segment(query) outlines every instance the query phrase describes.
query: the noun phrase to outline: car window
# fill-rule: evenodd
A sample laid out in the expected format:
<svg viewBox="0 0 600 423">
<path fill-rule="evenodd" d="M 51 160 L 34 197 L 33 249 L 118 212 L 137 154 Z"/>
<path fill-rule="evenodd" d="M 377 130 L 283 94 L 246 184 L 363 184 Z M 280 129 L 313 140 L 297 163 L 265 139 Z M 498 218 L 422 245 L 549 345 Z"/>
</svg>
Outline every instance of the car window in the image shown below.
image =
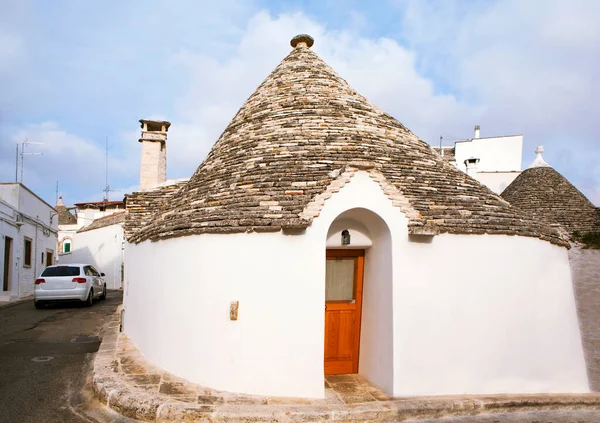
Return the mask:
<svg viewBox="0 0 600 423">
<path fill-rule="evenodd" d="M 92 276 L 91 269 L 90 271 L 90 266 L 84 266 L 84 271 L 85 275 L 90 276 Z"/>
<path fill-rule="evenodd" d="M 95 276 L 100 276 L 99 272 L 92 266 L 90 266 L 90 269 L 94 277 Z"/>
<path fill-rule="evenodd" d="M 75 266 L 57 266 L 55 267 L 49 267 L 44 270 L 41 275 L 42 277 L 65 276 L 80 276 L 80 268 Z"/>
</svg>

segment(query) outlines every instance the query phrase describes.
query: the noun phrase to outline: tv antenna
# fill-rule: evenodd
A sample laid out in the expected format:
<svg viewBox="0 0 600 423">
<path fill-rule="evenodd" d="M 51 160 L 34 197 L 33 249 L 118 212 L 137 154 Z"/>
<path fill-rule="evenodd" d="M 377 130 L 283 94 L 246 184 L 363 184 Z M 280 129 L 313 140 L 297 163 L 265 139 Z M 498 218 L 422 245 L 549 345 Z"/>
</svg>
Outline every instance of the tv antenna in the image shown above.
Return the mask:
<svg viewBox="0 0 600 423">
<path fill-rule="evenodd" d="M 45 143 L 37 142 L 31 142 L 27 139 L 21 143 L 21 169 L 20 182 L 23 183 L 24 160 L 24 155 L 43 155 L 43 153 L 29 152 L 25 152 L 25 147 L 31 145 L 29 144 L 42 145 Z M 18 152 L 18 143 L 17 145 L 17 154 Z"/>
<path fill-rule="evenodd" d="M 108 181 L 108 136 L 106 136 L 105 141 L 105 189 L 103 190 L 104 194 L 105 192 L 104 201 L 109 201 L 109 192 L 113 192 L 117 190 L 111 190 Z"/>
<path fill-rule="evenodd" d="M 468 140 L 465 138 L 461 138 L 450 136 L 446 136 L 440 135 L 440 139 L 439 144 L 440 154 L 443 158 L 444 154 L 444 152 L 442 144 L 443 142 L 443 140 L 455 142 L 458 141 L 464 141 Z"/>
</svg>

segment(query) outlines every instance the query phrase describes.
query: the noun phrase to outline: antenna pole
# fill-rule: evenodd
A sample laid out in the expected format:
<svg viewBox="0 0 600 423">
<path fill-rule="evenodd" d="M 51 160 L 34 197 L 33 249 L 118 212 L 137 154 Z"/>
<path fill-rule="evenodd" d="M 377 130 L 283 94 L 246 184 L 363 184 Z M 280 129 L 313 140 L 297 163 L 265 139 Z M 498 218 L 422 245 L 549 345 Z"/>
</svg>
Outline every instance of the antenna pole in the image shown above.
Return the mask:
<svg viewBox="0 0 600 423">
<path fill-rule="evenodd" d="M 105 143 L 105 193 L 105 201 L 108 201 L 109 197 L 108 173 L 108 137 L 106 134 Z"/>
<path fill-rule="evenodd" d="M 59 192 L 59 182 L 57 179 L 56 184 L 56 199 L 55 204 L 59 203 L 58 202 Z"/>
<path fill-rule="evenodd" d="M 24 148 L 28 141 L 27 142 L 27 139 L 22 143 L 21 148 L 21 169 L 20 182 L 23 183 L 23 175 L 24 157 Z"/>
<path fill-rule="evenodd" d="M 444 154 L 444 152 L 442 147 L 442 143 L 443 137 L 444 136 L 440 135 L 440 154 L 443 158 Z"/>
<path fill-rule="evenodd" d="M 19 145 L 20 144 L 16 143 L 16 151 L 15 176 L 15 182 L 18 182 L 18 167 L 19 149 Z"/>
</svg>

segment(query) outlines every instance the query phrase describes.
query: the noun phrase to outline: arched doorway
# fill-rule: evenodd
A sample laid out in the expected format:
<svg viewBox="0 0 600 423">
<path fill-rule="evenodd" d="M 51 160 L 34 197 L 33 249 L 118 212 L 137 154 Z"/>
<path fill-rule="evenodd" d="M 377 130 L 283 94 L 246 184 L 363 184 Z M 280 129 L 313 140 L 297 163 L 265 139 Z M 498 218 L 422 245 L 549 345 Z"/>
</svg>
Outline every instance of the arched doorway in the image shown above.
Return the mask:
<svg viewBox="0 0 600 423">
<path fill-rule="evenodd" d="M 329 227 L 326 245 L 326 273 L 325 288 L 326 292 L 324 369 L 326 374 L 360 373 L 373 383 L 391 392 L 393 380 L 392 285 L 392 259 L 391 236 L 388 226 L 380 216 L 373 212 L 364 208 L 353 208 L 337 216 Z"/>
</svg>

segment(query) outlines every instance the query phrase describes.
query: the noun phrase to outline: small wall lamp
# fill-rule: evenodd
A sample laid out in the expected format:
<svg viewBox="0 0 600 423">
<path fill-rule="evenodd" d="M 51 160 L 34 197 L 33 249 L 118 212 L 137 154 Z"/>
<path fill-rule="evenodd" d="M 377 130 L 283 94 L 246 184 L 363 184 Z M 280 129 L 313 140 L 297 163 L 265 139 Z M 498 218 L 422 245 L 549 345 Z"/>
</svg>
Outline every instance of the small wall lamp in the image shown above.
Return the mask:
<svg viewBox="0 0 600 423">
<path fill-rule="evenodd" d="M 342 245 L 350 245 L 351 239 L 351 237 L 349 231 L 346 229 L 342 231 L 341 236 Z"/>
</svg>

